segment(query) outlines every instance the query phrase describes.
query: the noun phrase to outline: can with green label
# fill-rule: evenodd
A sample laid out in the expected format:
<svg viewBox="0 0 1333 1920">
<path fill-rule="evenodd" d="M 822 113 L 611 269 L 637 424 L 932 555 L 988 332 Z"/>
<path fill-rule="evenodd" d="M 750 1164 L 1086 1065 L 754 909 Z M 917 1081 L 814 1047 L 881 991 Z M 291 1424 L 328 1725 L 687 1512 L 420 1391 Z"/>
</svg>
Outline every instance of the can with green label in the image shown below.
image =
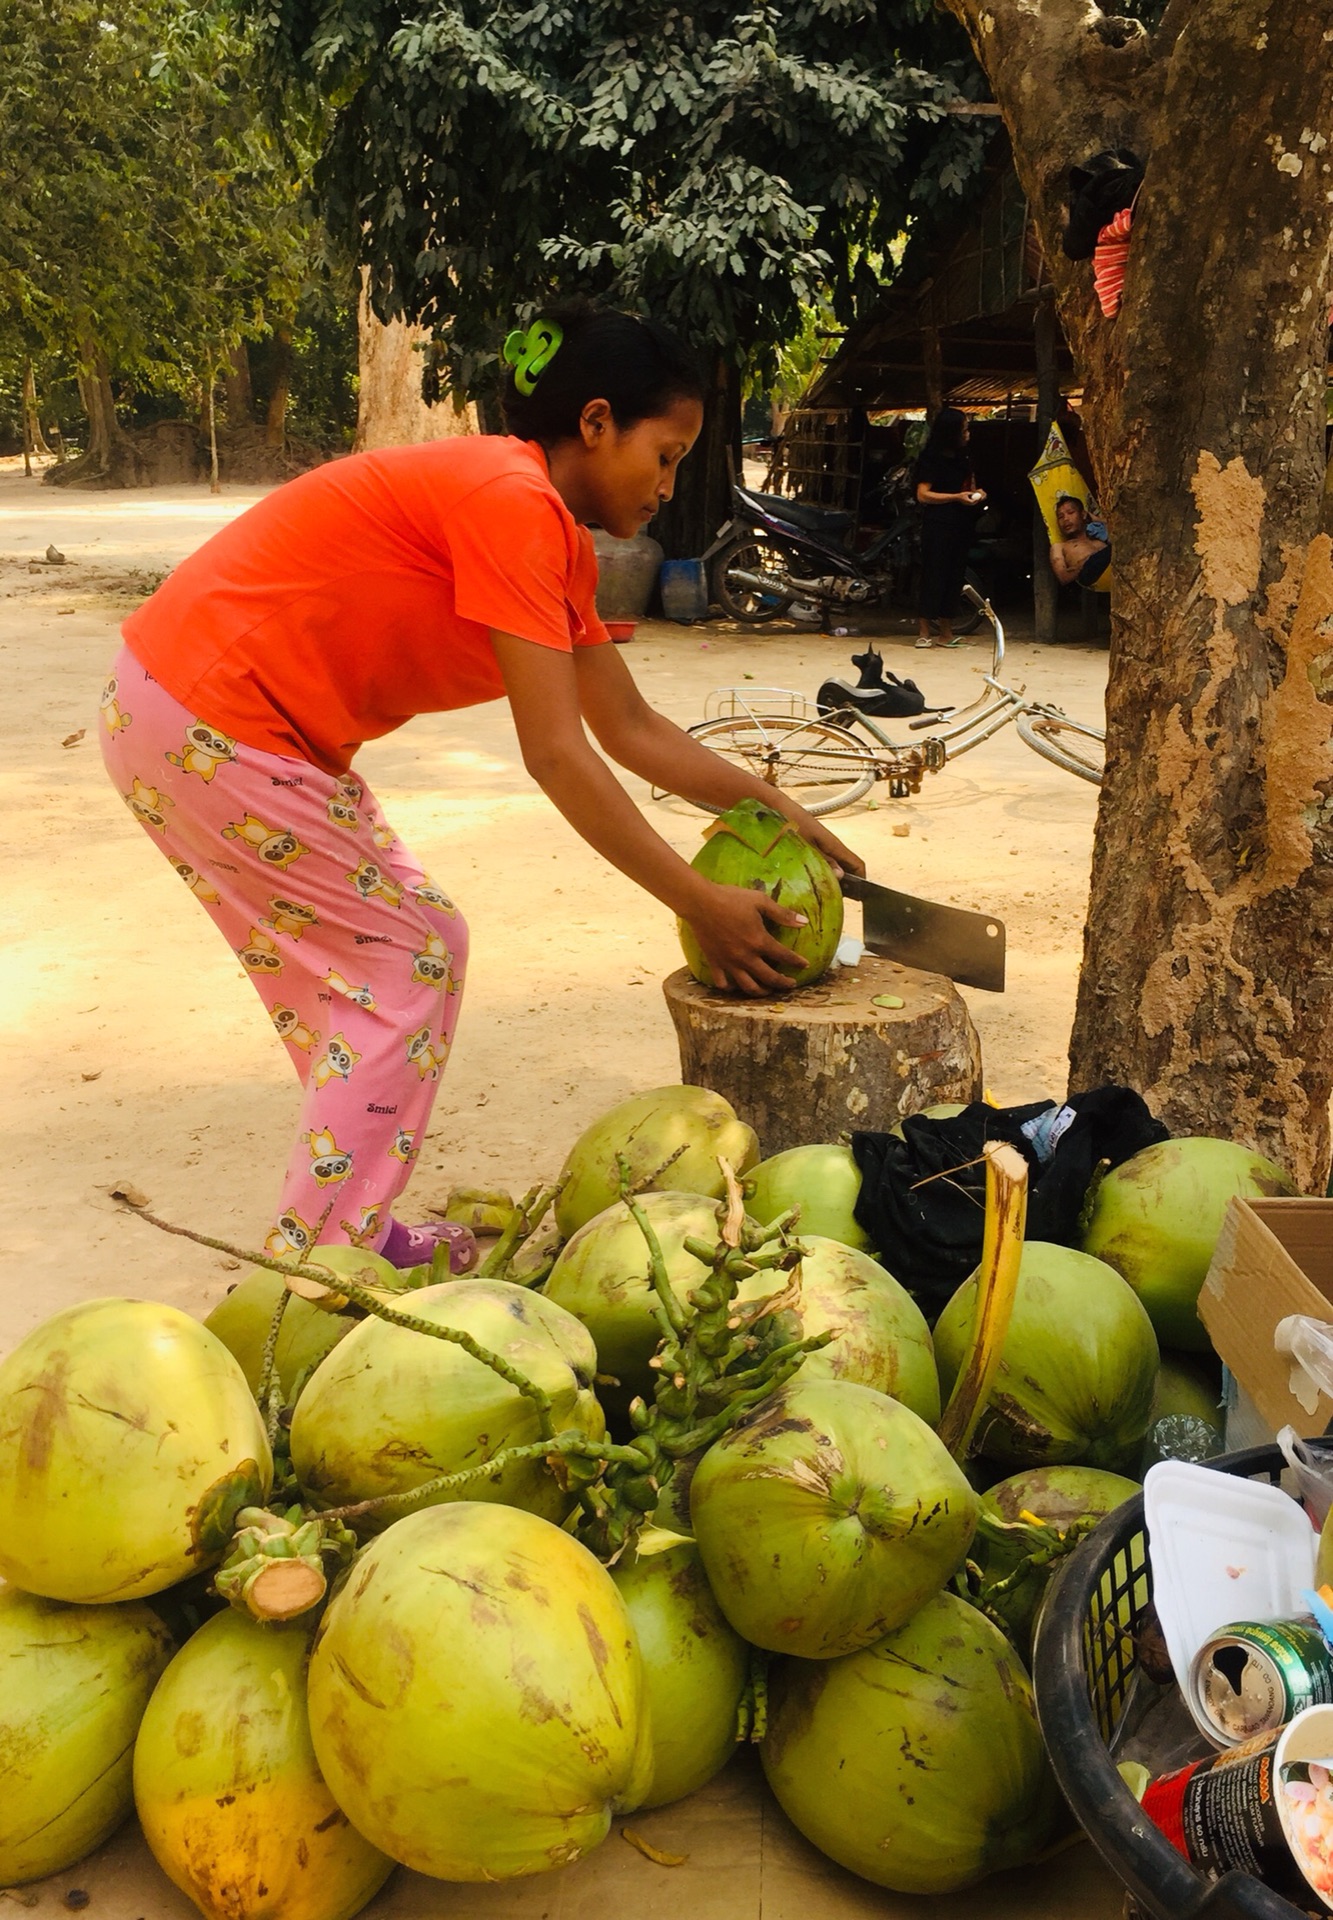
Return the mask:
<svg viewBox="0 0 1333 1920">
<path fill-rule="evenodd" d="M 1191 1667 L 1189 1688 L 1194 1711 L 1221 1741 L 1231 1745 L 1281 1727 L 1309 1706 L 1333 1703 L 1333 1654 L 1310 1615 L 1288 1620 L 1234 1623 L 1213 1634 L 1200 1648 Z"/>
</svg>

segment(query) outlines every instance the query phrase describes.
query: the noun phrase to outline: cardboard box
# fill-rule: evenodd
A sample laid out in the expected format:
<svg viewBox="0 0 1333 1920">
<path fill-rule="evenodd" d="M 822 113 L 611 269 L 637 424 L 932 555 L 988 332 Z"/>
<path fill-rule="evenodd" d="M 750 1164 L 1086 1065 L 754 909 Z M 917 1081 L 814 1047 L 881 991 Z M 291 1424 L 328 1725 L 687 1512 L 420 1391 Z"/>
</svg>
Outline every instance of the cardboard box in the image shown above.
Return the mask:
<svg viewBox="0 0 1333 1920">
<path fill-rule="evenodd" d="M 1313 1412 L 1291 1392 L 1291 1357 L 1275 1352 L 1273 1338 L 1278 1321 L 1295 1314 L 1333 1322 L 1333 1199 L 1279 1198 L 1255 1200 L 1232 1199 L 1200 1297 L 1198 1310 L 1218 1352 L 1269 1428 L 1275 1432 L 1290 1424 L 1302 1438 L 1322 1434 L 1333 1419 L 1333 1397 L 1318 1394 Z"/>
</svg>

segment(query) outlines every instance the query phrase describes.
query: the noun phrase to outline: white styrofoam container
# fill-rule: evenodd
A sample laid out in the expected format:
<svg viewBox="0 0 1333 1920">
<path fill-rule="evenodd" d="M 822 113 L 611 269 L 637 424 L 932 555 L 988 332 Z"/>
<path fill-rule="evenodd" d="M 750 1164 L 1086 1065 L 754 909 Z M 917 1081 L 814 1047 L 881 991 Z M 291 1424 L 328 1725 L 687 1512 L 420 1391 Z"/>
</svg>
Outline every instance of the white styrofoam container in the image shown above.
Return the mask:
<svg viewBox="0 0 1333 1920">
<path fill-rule="evenodd" d="M 1312 1586 L 1318 1537 L 1302 1507 L 1277 1487 L 1177 1461 L 1163 1461 L 1151 1467 L 1144 1481 L 1144 1505 L 1154 1602 L 1177 1681 L 1202 1732 L 1218 1747 L 1227 1745 L 1193 1708 L 1187 1683 L 1195 1653 L 1212 1634 L 1236 1622 L 1287 1619 L 1309 1612 L 1302 1594 Z"/>
</svg>

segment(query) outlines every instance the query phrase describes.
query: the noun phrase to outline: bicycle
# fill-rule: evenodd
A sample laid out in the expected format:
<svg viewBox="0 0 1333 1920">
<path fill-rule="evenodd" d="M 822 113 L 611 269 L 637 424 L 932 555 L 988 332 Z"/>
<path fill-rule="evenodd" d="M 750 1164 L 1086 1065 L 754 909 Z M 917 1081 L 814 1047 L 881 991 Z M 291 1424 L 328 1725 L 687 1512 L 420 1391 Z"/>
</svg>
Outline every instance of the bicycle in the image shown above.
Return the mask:
<svg viewBox="0 0 1333 1920">
<path fill-rule="evenodd" d="M 1100 787 L 1104 766 L 1105 731 L 1077 720 L 1050 703 L 1027 700 L 1024 688 L 1007 685 L 998 677 L 1006 655 L 1003 627 L 990 602 L 969 585 L 963 591 L 993 627 L 992 666 L 982 676 L 986 690 L 970 705 L 946 717 L 937 711 L 907 722 L 908 730 L 926 734 L 920 741 L 895 742 L 870 716 L 851 707 L 814 710 L 803 695 L 779 688 L 722 688 L 709 695 L 704 719 L 689 727 L 690 734 L 748 771 L 798 797 L 810 813 L 822 816 L 852 805 L 883 780 L 894 799 L 919 793 L 924 779 L 1013 723 L 1024 743 L 1047 762 Z M 878 745 L 868 745 L 852 728 L 862 728 Z M 667 790 L 653 787 L 654 800 L 668 797 Z M 692 802 L 713 813 L 721 810 Z"/>
</svg>

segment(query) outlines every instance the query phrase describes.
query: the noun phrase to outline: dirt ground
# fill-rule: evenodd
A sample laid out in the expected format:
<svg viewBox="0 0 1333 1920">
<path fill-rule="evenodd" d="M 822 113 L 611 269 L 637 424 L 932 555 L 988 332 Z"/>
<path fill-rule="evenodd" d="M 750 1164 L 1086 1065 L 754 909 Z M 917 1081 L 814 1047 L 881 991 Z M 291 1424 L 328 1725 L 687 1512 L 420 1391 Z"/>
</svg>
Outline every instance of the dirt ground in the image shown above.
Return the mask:
<svg viewBox="0 0 1333 1920">
<path fill-rule="evenodd" d="M 235 1276 L 230 1259 L 159 1234 L 117 1210 L 106 1189 L 129 1180 L 167 1217 L 252 1247 L 266 1232 L 297 1109 L 297 1084 L 241 967 L 107 783 L 96 744 L 97 700 L 119 621 L 174 563 L 258 495 L 250 490 L 157 489 L 111 494 L 60 494 L 0 462 L 0 653 L 5 689 L 0 973 L 6 1071 L 0 1240 L 11 1279 L 0 1300 L 0 1353 L 59 1306 L 108 1293 L 157 1297 L 204 1314 Z M 451 1184 L 523 1185 L 555 1171 L 580 1128 L 627 1094 L 680 1077 L 659 982 L 681 962 L 672 917 L 588 851 L 526 777 L 504 705 L 424 718 L 364 751 L 359 763 L 398 828 L 466 913 L 474 939 L 466 1008 L 404 1217 L 444 1199 Z M 1005 995 L 966 994 L 984 1043 L 987 1087 L 1002 1103 L 1063 1092 L 1096 791 L 1034 757 L 1011 728 L 938 776 L 913 801 L 864 803 L 834 823 L 863 854 L 873 878 L 1003 917 L 1009 929 L 1009 987 Z M 856 641 L 803 633 L 751 639 L 715 629 L 649 624 L 625 650 L 647 697 L 682 723 L 700 718 L 709 689 L 733 684 L 813 690 L 829 671 L 845 672 Z M 401 1874 L 374 1915 L 574 1916 L 605 1909 L 606 1889 L 592 1861 L 541 1895 L 440 1888 Z M 88 1886 L 106 1920 L 185 1916 L 186 1903 L 148 1879 L 133 1835 L 43 1895 L 47 1907 L 67 1885 Z M 1082 643 L 1043 649 L 1017 640 L 1009 651 L 1010 676 L 1090 720 L 1101 712 L 1105 651 Z M 989 650 L 979 637 L 952 651 L 915 652 L 902 628 L 882 640 L 888 665 L 919 678 L 932 701 L 970 701 Z M 1110 1886 L 1083 1846 L 1050 1873 L 1043 1913 L 1088 1916 L 1119 1910 Z M 785 1877 L 753 1908 L 748 1892 L 726 1911 L 772 1920 L 813 1910 L 808 1888 L 818 1858 L 787 1834 Z M 619 1847 L 631 1867 L 637 1910 L 705 1913 L 664 1870 Z M 701 817 L 682 806 L 654 804 L 640 782 L 627 782 L 657 828 L 688 857 L 697 848 Z M 967 1912 L 1035 1913 L 1037 1888 L 1023 1876 L 1008 1893 L 965 1897 Z M 828 1913 L 920 1913 L 836 1875 L 846 1897 Z M 660 1845 L 672 1846 L 674 1812 L 647 1823 Z M 48 542 L 66 554 L 64 566 L 44 563 Z"/>
</svg>

